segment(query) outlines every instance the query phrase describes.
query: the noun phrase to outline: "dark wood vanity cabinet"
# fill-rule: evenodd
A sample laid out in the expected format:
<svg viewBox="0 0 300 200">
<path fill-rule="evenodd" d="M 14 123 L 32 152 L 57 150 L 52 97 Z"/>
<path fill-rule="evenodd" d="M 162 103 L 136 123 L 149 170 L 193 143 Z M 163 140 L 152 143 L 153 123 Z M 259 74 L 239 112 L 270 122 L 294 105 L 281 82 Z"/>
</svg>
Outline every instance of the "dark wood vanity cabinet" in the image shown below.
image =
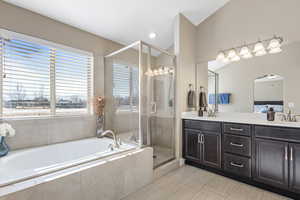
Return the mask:
<svg viewBox="0 0 300 200">
<path fill-rule="evenodd" d="M 239 176 L 244 177 L 251 178 L 251 159 L 252 155 L 251 150 L 251 126 L 247 124 L 223 123 L 223 151 L 224 171 Z"/>
<path fill-rule="evenodd" d="M 202 132 L 203 137 L 202 142 L 202 157 L 203 155 L 202 162 L 203 164 L 212 167 L 217 168 L 221 168 L 221 133 L 219 132 Z"/>
<path fill-rule="evenodd" d="M 300 192 L 300 128 L 294 128 L 269 126 L 221 122 L 194 120 L 183 120 L 183 157 L 186 159 L 187 163 L 211 170 L 212 167 L 221 173 L 227 176 L 234 177 L 240 180 L 244 180 L 248 183 L 268 189 L 271 188 L 276 192 L 280 189 L 281 194 L 286 194 L 292 197 L 296 196 L 298 200 Z"/>
<path fill-rule="evenodd" d="M 295 192 L 300 193 L 300 144 L 289 144 L 290 154 L 290 189 Z"/>
<path fill-rule="evenodd" d="M 185 131 L 184 129 L 184 133 L 185 149 L 184 154 L 186 159 L 188 159 L 198 162 L 202 161 L 201 160 L 201 155 L 202 155 L 201 151 L 200 138 L 201 136 L 199 132 L 194 130 L 190 130 L 186 129 Z"/>
<path fill-rule="evenodd" d="M 263 126 L 255 126 L 255 137 L 254 141 L 255 147 L 255 174 L 254 179 L 257 181 L 280 188 L 287 189 L 293 192 L 300 193 L 300 129 L 292 128 L 273 127 Z"/>
<path fill-rule="evenodd" d="M 208 166 L 216 168 L 221 168 L 221 124 L 214 122 L 205 122 L 189 120 L 184 120 L 183 123 L 183 155 L 185 159 L 199 163 Z"/>
<path fill-rule="evenodd" d="M 255 170 L 254 179 L 257 181 L 268 184 L 274 186 L 286 189 L 288 188 L 288 173 L 289 175 L 288 168 L 289 164 L 288 155 L 288 146 L 289 146 L 287 142 L 276 141 L 263 139 L 259 139 L 255 138 L 255 152 L 256 156 L 255 161 Z"/>
</svg>

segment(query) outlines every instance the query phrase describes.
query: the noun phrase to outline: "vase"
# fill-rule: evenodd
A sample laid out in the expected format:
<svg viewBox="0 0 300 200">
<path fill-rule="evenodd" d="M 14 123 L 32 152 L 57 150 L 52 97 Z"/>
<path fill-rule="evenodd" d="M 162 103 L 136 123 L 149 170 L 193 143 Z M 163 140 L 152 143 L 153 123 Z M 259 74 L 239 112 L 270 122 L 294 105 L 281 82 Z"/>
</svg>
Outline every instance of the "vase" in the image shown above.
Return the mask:
<svg viewBox="0 0 300 200">
<path fill-rule="evenodd" d="M 9 148 L 5 141 L 5 137 L 1 136 L 0 137 L 0 157 L 6 156 L 8 154 L 9 150 Z"/>
<path fill-rule="evenodd" d="M 97 136 L 99 136 L 103 133 L 104 129 L 104 117 L 103 115 L 99 115 L 98 117 L 97 115 L 96 126 L 96 132 Z"/>
</svg>

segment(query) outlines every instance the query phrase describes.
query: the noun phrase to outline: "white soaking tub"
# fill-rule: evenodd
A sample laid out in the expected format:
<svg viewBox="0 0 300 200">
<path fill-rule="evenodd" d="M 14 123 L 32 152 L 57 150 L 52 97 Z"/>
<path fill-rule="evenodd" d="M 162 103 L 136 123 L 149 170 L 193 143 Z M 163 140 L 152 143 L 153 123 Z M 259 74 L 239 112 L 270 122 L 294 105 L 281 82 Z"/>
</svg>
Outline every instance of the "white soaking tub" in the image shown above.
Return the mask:
<svg viewBox="0 0 300 200">
<path fill-rule="evenodd" d="M 0 158 L 0 188 L 6 186 L 30 179 L 61 170 L 69 168 L 113 155 L 137 148 L 135 145 L 123 143 L 120 148 L 112 151 L 107 147 L 111 144 L 113 144 L 113 140 L 109 138 L 91 138 L 77 141 L 63 143 L 34 148 L 15 151 L 10 152 L 7 156 Z"/>
</svg>

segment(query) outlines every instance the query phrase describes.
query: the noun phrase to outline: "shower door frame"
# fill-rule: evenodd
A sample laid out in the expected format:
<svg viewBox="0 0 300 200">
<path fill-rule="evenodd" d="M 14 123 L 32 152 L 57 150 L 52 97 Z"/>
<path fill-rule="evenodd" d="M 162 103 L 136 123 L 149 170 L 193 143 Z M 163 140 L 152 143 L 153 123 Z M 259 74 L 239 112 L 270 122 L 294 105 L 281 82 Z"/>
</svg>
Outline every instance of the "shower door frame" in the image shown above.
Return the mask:
<svg viewBox="0 0 300 200">
<path fill-rule="evenodd" d="M 147 139 L 147 144 L 143 144 L 144 138 L 142 137 L 144 137 L 142 133 L 142 106 L 140 105 L 142 97 L 142 93 L 140 92 L 143 87 L 142 83 L 141 79 L 142 80 L 144 73 L 142 66 L 143 58 L 142 54 L 143 52 L 143 46 L 144 46 L 148 47 L 149 51 L 146 53 L 149 54 L 150 52 L 150 58 L 151 56 L 151 49 L 153 49 L 160 52 L 165 54 L 171 57 L 173 61 L 174 69 L 174 100 L 174 119 L 173 117 L 174 131 L 172 141 L 174 146 L 173 148 L 174 158 L 160 164 L 159 166 L 160 166 L 169 162 L 172 160 L 176 159 L 176 146 L 175 142 L 176 126 L 176 95 L 177 97 L 176 90 L 177 70 L 176 59 L 176 55 L 158 47 L 156 47 L 143 41 L 137 41 L 133 43 L 124 47 L 105 56 L 104 55 L 104 59 L 108 58 L 123 52 L 129 49 L 131 49 L 135 47 L 138 47 L 139 65 L 139 124 L 139 146 L 142 147 L 146 147 L 151 146 L 151 145 Z M 151 134 L 149 130 L 149 126 L 147 123 L 147 136 L 146 134 L 147 138 L 149 134 Z M 105 62 L 104 60 L 104 64 L 105 66 Z"/>
</svg>

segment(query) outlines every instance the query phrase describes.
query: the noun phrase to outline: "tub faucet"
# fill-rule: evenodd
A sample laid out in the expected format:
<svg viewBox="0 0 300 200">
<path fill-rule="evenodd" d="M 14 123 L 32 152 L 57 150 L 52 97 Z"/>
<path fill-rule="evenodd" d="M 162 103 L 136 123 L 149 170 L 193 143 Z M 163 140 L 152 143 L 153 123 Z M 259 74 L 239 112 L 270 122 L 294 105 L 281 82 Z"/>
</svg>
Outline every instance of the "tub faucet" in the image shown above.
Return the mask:
<svg viewBox="0 0 300 200">
<path fill-rule="evenodd" d="M 97 134 L 98 137 L 101 138 L 109 134 L 111 134 L 113 138 L 114 142 L 114 146 L 115 148 L 119 148 L 120 146 L 120 145 L 115 134 L 112 130 L 107 130 L 101 133 L 102 134 Z"/>
</svg>

